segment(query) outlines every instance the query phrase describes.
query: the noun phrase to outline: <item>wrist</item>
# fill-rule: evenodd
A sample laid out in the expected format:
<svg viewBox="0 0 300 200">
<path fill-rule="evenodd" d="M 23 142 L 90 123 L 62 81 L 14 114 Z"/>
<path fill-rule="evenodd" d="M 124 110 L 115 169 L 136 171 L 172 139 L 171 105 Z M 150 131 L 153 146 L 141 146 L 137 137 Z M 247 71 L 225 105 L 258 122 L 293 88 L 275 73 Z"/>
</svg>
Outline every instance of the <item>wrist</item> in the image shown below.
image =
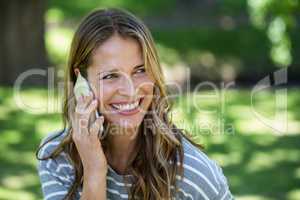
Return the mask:
<svg viewBox="0 0 300 200">
<path fill-rule="evenodd" d="M 84 184 L 91 186 L 93 186 L 97 187 L 97 186 L 106 184 L 106 174 L 98 173 L 85 173 L 83 179 Z"/>
<path fill-rule="evenodd" d="M 83 186 L 82 199 L 106 199 L 105 195 L 106 193 L 106 176 L 98 175 L 91 176 L 85 175 L 84 174 Z"/>
<path fill-rule="evenodd" d="M 107 174 L 108 168 L 106 165 L 98 165 L 94 163 L 90 165 L 83 165 L 84 174 L 86 174 L 88 176 L 93 176 L 95 175 L 99 176 L 103 176 Z"/>
<path fill-rule="evenodd" d="M 89 179 L 95 179 L 93 178 L 100 179 L 106 179 L 107 171 L 108 170 L 100 169 L 90 169 L 84 168 L 84 178 Z"/>
</svg>

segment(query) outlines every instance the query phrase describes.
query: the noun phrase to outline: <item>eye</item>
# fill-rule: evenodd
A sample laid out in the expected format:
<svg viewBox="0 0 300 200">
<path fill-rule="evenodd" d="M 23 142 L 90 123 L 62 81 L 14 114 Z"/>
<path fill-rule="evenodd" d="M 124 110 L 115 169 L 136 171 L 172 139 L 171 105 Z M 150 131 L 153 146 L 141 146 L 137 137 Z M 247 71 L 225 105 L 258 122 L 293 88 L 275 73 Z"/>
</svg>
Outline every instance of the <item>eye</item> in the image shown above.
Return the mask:
<svg viewBox="0 0 300 200">
<path fill-rule="evenodd" d="M 119 76 L 116 74 L 107 74 L 109 75 L 105 75 L 102 79 L 111 79 L 116 78 Z"/>
<path fill-rule="evenodd" d="M 144 73 L 145 72 L 145 68 L 144 67 L 140 67 L 142 68 L 137 69 L 135 73 Z"/>
</svg>

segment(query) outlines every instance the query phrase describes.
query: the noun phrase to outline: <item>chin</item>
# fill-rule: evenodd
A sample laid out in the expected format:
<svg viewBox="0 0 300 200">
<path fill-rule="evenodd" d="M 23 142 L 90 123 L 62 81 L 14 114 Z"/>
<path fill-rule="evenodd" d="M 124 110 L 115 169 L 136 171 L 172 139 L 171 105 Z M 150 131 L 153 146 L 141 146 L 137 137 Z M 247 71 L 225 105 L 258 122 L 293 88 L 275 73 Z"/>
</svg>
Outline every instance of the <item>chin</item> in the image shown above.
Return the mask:
<svg viewBox="0 0 300 200">
<path fill-rule="evenodd" d="M 127 129 L 136 128 L 140 126 L 143 120 L 143 116 L 138 116 L 134 117 L 119 117 L 108 121 L 112 124 L 121 128 Z"/>
</svg>

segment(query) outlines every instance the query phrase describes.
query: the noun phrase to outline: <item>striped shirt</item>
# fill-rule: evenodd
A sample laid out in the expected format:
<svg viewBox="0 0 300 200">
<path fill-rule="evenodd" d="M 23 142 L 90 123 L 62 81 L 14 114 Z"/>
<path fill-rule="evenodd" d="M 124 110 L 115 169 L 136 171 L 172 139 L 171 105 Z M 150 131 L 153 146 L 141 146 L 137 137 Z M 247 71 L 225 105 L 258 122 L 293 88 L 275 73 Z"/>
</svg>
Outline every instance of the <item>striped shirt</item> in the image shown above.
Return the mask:
<svg viewBox="0 0 300 200">
<path fill-rule="evenodd" d="M 182 141 L 184 153 L 183 168 L 184 166 L 183 180 L 179 174 L 176 178 L 176 183 L 179 189 L 175 199 L 186 200 L 223 200 L 234 199 L 229 189 L 227 180 L 223 174 L 222 170 L 215 161 L 209 158 L 200 150 L 183 137 Z M 67 154 L 63 152 L 54 159 L 50 159 L 38 161 L 37 171 L 38 171 L 44 197 L 45 200 L 59 200 L 64 198 L 72 184 L 75 178 L 75 170 L 71 163 Z M 110 166 L 108 166 L 107 179 L 107 199 L 113 200 L 122 199 L 128 199 L 128 195 L 126 187 L 128 187 L 123 180 L 123 176 L 119 174 Z M 65 136 L 63 134 L 45 145 L 39 152 L 39 158 L 40 158 L 50 155 L 60 142 L 60 141 Z M 79 187 L 76 193 L 76 199 L 80 199 L 82 191 L 82 187 Z M 54 133 L 50 134 L 42 140 L 41 144 L 48 140 Z M 131 175 L 125 175 L 131 180 L 133 180 Z M 172 185 L 171 190 L 175 188 Z"/>
</svg>

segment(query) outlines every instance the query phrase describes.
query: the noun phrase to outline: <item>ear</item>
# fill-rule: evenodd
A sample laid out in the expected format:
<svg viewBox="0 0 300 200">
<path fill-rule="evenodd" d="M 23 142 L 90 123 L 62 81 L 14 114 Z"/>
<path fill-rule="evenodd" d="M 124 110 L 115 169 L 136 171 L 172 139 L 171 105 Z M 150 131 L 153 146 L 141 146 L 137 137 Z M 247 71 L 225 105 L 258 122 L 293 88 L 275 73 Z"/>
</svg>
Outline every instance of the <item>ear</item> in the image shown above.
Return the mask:
<svg viewBox="0 0 300 200">
<path fill-rule="evenodd" d="M 74 71 L 74 72 L 77 77 L 80 72 L 79 68 L 75 68 Z"/>
</svg>

